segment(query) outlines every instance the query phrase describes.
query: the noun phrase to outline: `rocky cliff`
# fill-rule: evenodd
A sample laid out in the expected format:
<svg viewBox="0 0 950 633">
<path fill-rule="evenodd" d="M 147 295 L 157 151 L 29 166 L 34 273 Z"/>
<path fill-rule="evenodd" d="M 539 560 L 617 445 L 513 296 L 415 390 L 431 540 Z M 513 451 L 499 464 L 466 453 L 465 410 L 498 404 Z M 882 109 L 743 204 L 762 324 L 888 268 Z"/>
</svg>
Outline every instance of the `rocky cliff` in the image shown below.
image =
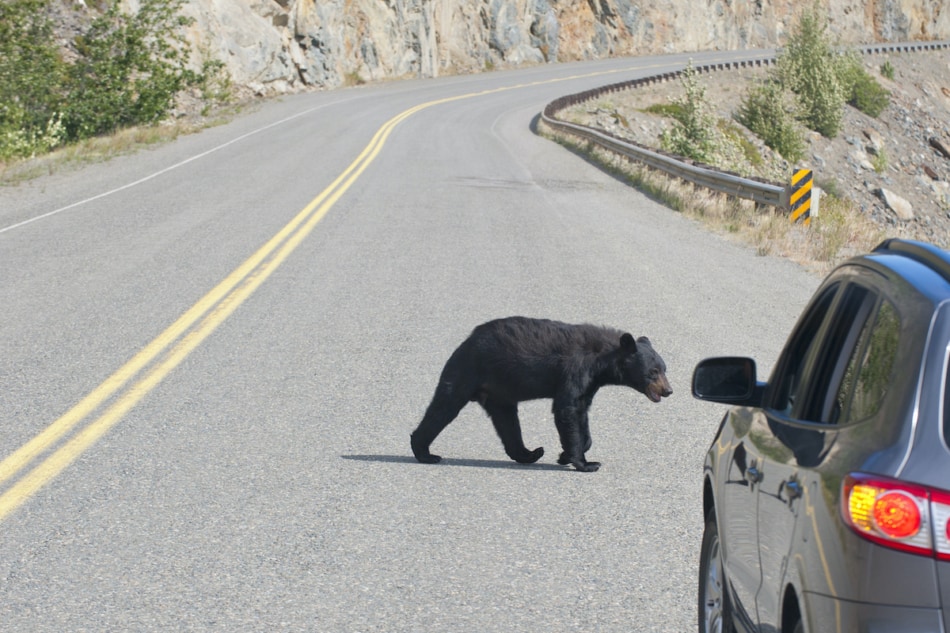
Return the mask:
<svg viewBox="0 0 950 633">
<path fill-rule="evenodd" d="M 334 87 L 350 83 L 411 76 L 428 77 L 518 65 L 635 54 L 778 46 L 806 2 L 785 0 L 188 0 L 183 12 L 195 19 L 187 36 L 203 54 L 223 61 L 235 85 L 263 95 L 287 92 L 307 87 Z M 950 38 L 950 12 L 944 0 L 820 0 L 829 16 L 831 29 L 844 44 Z M 124 0 L 133 7 L 137 0 Z"/>
</svg>

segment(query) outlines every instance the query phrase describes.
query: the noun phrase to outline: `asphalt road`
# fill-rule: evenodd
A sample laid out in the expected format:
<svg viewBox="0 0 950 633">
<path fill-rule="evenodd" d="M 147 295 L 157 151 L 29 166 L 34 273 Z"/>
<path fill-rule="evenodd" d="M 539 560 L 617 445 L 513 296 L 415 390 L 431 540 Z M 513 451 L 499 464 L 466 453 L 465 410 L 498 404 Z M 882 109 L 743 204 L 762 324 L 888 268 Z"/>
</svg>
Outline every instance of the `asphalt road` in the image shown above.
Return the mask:
<svg viewBox="0 0 950 633">
<path fill-rule="evenodd" d="M 229 123 L 154 149 L 0 190 L 0 631 L 479 631 L 687 631 L 695 628 L 696 578 L 701 531 L 701 463 L 724 410 L 690 398 L 689 379 L 695 362 L 708 355 L 752 354 L 766 373 L 818 279 L 794 265 L 712 235 L 531 130 L 543 105 L 560 95 L 683 66 L 685 55 L 544 66 L 512 72 L 393 83 L 287 97 L 264 104 Z M 630 389 L 604 388 L 593 402 L 591 458 L 604 466 L 590 475 L 556 465 L 558 439 L 546 400 L 520 407 L 526 444 L 548 451 L 539 464 L 523 467 L 507 460 L 486 416 L 472 405 L 432 445 L 444 463 L 417 465 L 408 443 L 451 351 L 480 321 L 516 314 L 609 325 L 649 337 L 668 365 L 674 396 L 657 405 Z M 698 62 L 729 57 L 717 53 L 694 57 Z"/>
</svg>

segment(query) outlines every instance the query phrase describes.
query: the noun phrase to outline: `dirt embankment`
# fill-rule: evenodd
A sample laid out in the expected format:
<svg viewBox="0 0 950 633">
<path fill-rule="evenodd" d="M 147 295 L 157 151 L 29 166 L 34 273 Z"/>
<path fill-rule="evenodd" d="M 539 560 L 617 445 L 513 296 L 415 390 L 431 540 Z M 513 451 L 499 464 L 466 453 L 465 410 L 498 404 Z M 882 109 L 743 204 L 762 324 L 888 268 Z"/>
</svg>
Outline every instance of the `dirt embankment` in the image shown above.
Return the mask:
<svg viewBox="0 0 950 633">
<path fill-rule="evenodd" d="M 846 105 L 841 132 L 832 140 L 810 132 L 806 134 L 807 146 L 804 159 L 795 165 L 782 165 L 779 157 L 773 156 L 786 174 L 794 167 L 812 167 L 817 185 L 838 196 L 852 199 L 859 210 L 888 233 L 929 241 L 945 248 L 950 247 L 950 90 L 950 56 L 945 51 L 870 55 L 862 57 L 867 70 L 891 92 L 890 104 L 877 120 Z M 574 109 L 571 116 L 649 146 L 659 147 L 659 134 L 670 125 L 670 119 L 643 112 L 651 104 L 669 103 L 684 94 L 683 82 L 676 80 L 610 95 L 601 101 L 588 103 Z M 731 121 L 752 83 L 765 77 L 766 69 L 727 70 L 699 76 L 708 101 L 717 116 Z M 880 70 L 886 60 L 894 69 L 893 81 L 881 75 Z M 775 178 L 774 161 L 772 172 L 757 175 Z"/>
</svg>

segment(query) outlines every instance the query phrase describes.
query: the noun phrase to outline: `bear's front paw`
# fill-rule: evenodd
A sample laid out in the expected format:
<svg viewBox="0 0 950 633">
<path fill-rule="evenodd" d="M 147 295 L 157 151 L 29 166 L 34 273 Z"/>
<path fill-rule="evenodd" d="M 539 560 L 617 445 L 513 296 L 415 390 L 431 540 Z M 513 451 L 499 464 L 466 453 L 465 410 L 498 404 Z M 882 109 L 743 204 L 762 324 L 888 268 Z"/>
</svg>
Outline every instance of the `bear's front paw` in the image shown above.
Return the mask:
<svg viewBox="0 0 950 633">
<path fill-rule="evenodd" d="M 515 461 L 522 464 L 531 464 L 536 462 L 544 455 L 544 451 L 543 447 L 539 447 L 531 451 L 525 450 L 524 454 L 515 457 Z"/>
<path fill-rule="evenodd" d="M 441 457 L 430 453 L 428 444 L 424 444 L 418 440 L 415 433 L 410 436 L 411 442 L 411 448 L 413 453 L 417 460 L 421 463 L 433 464 L 441 461 Z"/>
<path fill-rule="evenodd" d="M 572 463 L 576 469 L 581 472 L 595 472 L 599 469 L 601 464 L 598 462 L 582 462 L 576 461 Z"/>
</svg>

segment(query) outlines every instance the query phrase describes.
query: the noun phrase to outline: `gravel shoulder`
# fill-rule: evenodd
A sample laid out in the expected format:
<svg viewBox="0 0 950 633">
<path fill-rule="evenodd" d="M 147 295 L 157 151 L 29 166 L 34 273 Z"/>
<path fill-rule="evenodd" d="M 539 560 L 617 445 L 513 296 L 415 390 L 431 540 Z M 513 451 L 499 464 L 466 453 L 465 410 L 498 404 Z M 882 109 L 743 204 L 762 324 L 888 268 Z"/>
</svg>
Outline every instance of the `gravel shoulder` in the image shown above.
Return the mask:
<svg viewBox="0 0 950 633">
<path fill-rule="evenodd" d="M 813 169 L 817 186 L 853 201 L 857 209 L 888 233 L 928 241 L 946 248 L 950 245 L 950 159 L 938 147 L 950 148 L 950 56 L 945 52 L 864 55 L 865 68 L 891 92 L 890 106 L 876 120 L 847 105 L 840 134 L 832 140 L 812 132 L 806 133 L 807 151 L 802 162 L 790 166 L 757 143 L 771 161 L 771 171 L 756 174 L 768 178 L 801 166 Z M 669 119 L 643 111 L 650 105 L 668 103 L 684 94 L 682 82 L 675 80 L 610 95 L 602 99 L 577 106 L 567 116 L 572 120 L 592 125 L 651 147 L 658 147 L 660 133 L 671 124 Z M 699 79 L 715 115 L 730 121 L 753 83 L 765 77 L 768 69 L 749 68 L 701 75 Z M 880 67 L 887 60 L 895 69 L 893 81 L 881 76 Z"/>
</svg>

